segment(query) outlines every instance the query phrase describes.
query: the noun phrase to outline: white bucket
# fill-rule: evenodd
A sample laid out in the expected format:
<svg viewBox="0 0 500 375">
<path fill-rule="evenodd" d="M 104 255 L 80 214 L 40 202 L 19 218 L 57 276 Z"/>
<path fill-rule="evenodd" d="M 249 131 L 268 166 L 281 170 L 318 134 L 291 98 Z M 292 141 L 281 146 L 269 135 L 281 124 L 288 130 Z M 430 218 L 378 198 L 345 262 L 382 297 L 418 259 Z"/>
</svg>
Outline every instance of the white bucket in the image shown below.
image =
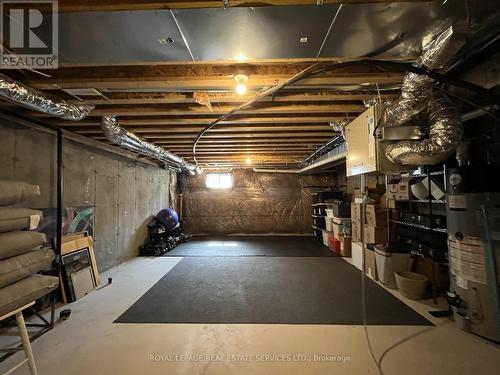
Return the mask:
<svg viewBox="0 0 500 375">
<path fill-rule="evenodd" d="M 328 232 L 332 232 L 333 230 L 333 222 L 332 218 L 328 217 L 326 217 L 325 220 L 326 225 L 326 229 Z"/>
<path fill-rule="evenodd" d="M 396 288 L 396 284 L 394 274 L 396 272 L 400 272 L 409 270 L 410 266 L 410 254 L 406 253 L 388 253 L 384 251 L 379 249 L 375 249 L 375 254 L 377 270 L 379 281 L 388 286 L 392 288 Z"/>
</svg>

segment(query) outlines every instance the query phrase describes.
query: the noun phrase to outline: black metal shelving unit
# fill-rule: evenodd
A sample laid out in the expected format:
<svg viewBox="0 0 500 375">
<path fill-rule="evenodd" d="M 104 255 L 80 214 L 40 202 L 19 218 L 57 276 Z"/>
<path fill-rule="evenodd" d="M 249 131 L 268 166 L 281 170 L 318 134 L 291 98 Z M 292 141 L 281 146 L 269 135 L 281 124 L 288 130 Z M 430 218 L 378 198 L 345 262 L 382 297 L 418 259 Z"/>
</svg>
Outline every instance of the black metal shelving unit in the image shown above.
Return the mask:
<svg viewBox="0 0 500 375">
<path fill-rule="evenodd" d="M 390 242 L 407 242 L 412 248 L 412 254 L 415 258 L 422 257 L 431 259 L 432 263 L 432 273 L 433 279 L 431 280 L 434 301 L 437 303 L 436 299 L 438 292 L 437 282 L 438 280 L 436 271 L 443 267 L 448 268 L 447 253 L 447 230 L 445 225 L 439 226 L 434 225 L 435 218 L 439 217 L 445 220 L 446 216 L 446 199 L 433 199 L 431 191 L 431 177 L 437 178 L 442 177 L 442 187 L 446 192 L 445 165 L 441 171 L 431 170 L 429 166 L 424 166 L 424 172 L 409 175 L 412 181 L 427 177 L 429 195 L 427 199 L 411 199 L 403 201 L 396 201 L 396 208 L 390 210 L 406 213 L 429 216 L 430 221 L 430 225 L 423 225 L 418 223 L 410 222 L 401 218 L 395 219 L 395 215 L 389 214 L 390 232 Z"/>
</svg>

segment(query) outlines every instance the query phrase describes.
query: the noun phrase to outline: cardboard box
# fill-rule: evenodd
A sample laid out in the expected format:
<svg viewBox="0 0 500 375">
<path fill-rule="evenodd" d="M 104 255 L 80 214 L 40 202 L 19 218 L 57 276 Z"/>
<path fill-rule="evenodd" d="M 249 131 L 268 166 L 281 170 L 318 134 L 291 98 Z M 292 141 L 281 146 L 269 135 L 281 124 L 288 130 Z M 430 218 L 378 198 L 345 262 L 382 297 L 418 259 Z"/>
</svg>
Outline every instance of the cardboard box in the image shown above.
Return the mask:
<svg viewBox="0 0 500 375">
<path fill-rule="evenodd" d="M 387 227 L 387 215 L 388 213 L 386 208 L 380 208 L 373 204 L 367 204 L 365 207 L 365 223 L 377 227 Z"/>
<path fill-rule="evenodd" d="M 363 239 L 365 244 L 382 244 L 387 243 L 388 232 L 387 227 L 376 227 L 371 225 L 365 224 L 364 227 L 364 237 Z"/>
<path fill-rule="evenodd" d="M 431 283 L 435 284 L 436 287 L 441 288 L 449 288 L 449 275 L 447 267 L 437 264 L 432 264 L 433 260 L 427 257 L 424 258 L 418 257 L 415 264 L 415 272 L 423 275 L 427 277 Z"/>
<path fill-rule="evenodd" d="M 353 225 L 356 224 L 361 224 L 362 212 L 362 204 L 358 203 L 352 203 L 351 206 L 351 218 Z"/>
<path fill-rule="evenodd" d="M 364 262 L 363 251 L 363 244 L 360 242 L 351 242 L 351 250 L 352 264 L 360 270 L 363 271 Z"/>
<path fill-rule="evenodd" d="M 380 183 L 379 180 L 378 176 L 367 176 L 366 181 L 366 189 L 370 192 L 381 193 L 385 193 L 386 188 L 384 184 Z"/>
<path fill-rule="evenodd" d="M 389 209 L 395 209 L 396 207 L 396 201 L 391 199 L 387 199 L 386 202 L 385 207 Z"/>
<path fill-rule="evenodd" d="M 354 199 L 357 198 L 362 198 L 363 195 L 362 194 L 361 189 L 357 188 L 355 188 L 353 193 L 353 197 Z"/>
<path fill-rule="evenodd" d="M 340 244 L 340 255 L 344 257 L 351 257 L 351 246 L 352 238 L 351 236 L 341 235 L 339 240 Z"/>
<path fill-rule="evenodd" d="M 360 223 L 356 223 L 356 225 L 353 221 L 351 228 L 351 233 L 353 243 L 354 242 L 362 242 L 363 240 L 363 238 L 361 230 L 361 225 Z"/>
<path fill-rule="evenodd" d="M 364 272 L 371 278 L 376 281 L 378 281 L 378 277 L 376 264 L 375 251 L 365 247 L 364 250 Z"/>
<path fill-rule="evenodd" d="M 387 184 L 386 193 L 387 199 L 394 200 L 408 200 L 411 198 L 410 181 L 410 177 L 403 177 L 398 180 L 389 180 L 390 183 Z"/>
</svg>

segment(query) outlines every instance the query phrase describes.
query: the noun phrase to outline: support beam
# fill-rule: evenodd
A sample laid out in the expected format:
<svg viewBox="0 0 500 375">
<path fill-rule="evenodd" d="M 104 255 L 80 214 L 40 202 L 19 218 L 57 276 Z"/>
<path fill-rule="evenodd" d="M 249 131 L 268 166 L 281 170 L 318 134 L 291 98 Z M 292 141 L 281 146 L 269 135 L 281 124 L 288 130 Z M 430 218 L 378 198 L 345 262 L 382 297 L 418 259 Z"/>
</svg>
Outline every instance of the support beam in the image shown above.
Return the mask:
<svg viewBox="0 0 500 375">
<path fill-rule="evenodd" d="M 132 105 L 155 104 L 178 104 L 195 103 L 192 93 L 105 93 L 107 99 L 103 98 L 85 97 L 85 102 L 90 105 L 99 105 L 103 106 L 112 105 Z M 324 91 L 323 92 L 284 93 L 263 98 L 259 102 L 308 102 L 315 101 L 326 102 L 330 101 L 335 102 L 337 101 L 368 100 L 378 96 L 377 92 L 341 93 Z M 230 91 L 219 93 L 208 93 L 209 99 L 211 103 L 242 103 L 248 101 L 256 94 L 240 96 Z M 398 91 L 390 91 L 380 94 L 381 98 L 385 100 L 399 97 Z M 77 100 L 68 100 L 73 103 L 81 103 Z"/>
<path fill-rule="evenodd" d="M 102 90 L 129 90 L 152 89 L 166 89 L 178 91 L 213 90 L 231 90 L 234 86 L 234 77 L 206 76 L 192 77 L 188 76 L 180 77 L 151 76 L 139 77 L 116 77 L 90 78 L 83 77 L 77 78 L 45 79 L 29 80 L 25 83 L 34 88 L 44 90 L 52 90 L 78 88 L 92 88 Z M 387 73 L 348 73 L 335 75 L 331 74 L 307 78 L 287 87 L 291 88 L 318 88 L 336 85 L 357 85 L 371 83 L 376 83 L 380 85 L 400 85 L 403 78 L 403 73 Z M 248 90 L 258 90 L 281 83 L 290 78 L 290 74 L 269 76 L 251 76 L 247 84 Z"/>
<path fill-rule="evenodd" d="M 97 108 L 90 112 L 90 116 L 106 116 L 110 115 L 123 116 L 169 116 L 224 115 L 236 107 L 232 106 L 214 106 L 212 111 L 205 107 L 199 105 L 197 106 L 174 107 L 170 108 L 163 106 L 139 106 L 135 107 L 127 106 L 122 106 Z M 354 113 L 360 113 L 366 109 L 363 105 L 359 104 L 302 104 L 300 105 L 256 105 L 250 108 L 244 109 L 237 113 L 241 115 L 246 114 L 299 114 Z M 33 111 L 32 116 L 38 118 L 54 117 L 52 115 Z"/>
<path fill-rule="evenodd" d="M 219 123 L 221 125 L 244 125 L 259 124 L 273 126 L 276 124 L 301 124 L 322 123 L 327 124 L 332 121 L 345 119 L 346 113 L 340 115 L 324 116 L 292 116 L 254 117 L 249 116 L 243 118 L 235 116 Z M 120 118 L 120 126 L 167 126 L 208 125 L 217 118 L 216 117 L 210 118 L 203 117 L 183 118 L 155 118 L 148 119 Z M 49 124 L 69 128 L 88 126 L 100 127 L 100 118 L 89 119 L 78 121 L 51 120 Z"/>
</svg>

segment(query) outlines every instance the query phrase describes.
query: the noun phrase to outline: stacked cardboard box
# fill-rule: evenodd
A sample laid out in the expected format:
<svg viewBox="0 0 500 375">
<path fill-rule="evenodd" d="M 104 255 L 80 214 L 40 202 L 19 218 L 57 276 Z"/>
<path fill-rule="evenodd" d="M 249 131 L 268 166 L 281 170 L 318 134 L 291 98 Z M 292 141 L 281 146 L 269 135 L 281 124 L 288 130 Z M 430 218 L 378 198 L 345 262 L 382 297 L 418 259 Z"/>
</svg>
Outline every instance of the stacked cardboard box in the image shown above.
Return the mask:
<svg viewBox="0 0 500 375">
<path fill-rule="evenodd" d="M 412 195 L 410 187 L 410 176 L 403 176 L 399 175 L 388 176 L 388 181 L 386 191 L 387 199 L 394 201 L 406 201 L 412 198 Z"/>
<path fill-rule="evenodd" d="M 364 238 L 364 242 L 367 244 L 380 244 L 387 243 L 388 238 L 387 223 L 387 210 L 383 204 L 379 201 L 378 203 L 367 204 L 365 205 Z"/>
<path fill-rule="evenodd" d="M 385 194 L 385 185 L 381 182 L 379 178 L 368 176 L 366 179 L 366 185 L 367 195 L 363 201 L 363 196 L 360 189 L 355 189 L 351 206 L 352 232 L 352 252 L 353 264 L 369 275 L 372 279 L 377 280 L 377 270 L 373 246 L 376 244 L 385 244 L 388 240 L 388 223 L 387 218 L 388 210 L 387 198 Z"/>
</svg>

